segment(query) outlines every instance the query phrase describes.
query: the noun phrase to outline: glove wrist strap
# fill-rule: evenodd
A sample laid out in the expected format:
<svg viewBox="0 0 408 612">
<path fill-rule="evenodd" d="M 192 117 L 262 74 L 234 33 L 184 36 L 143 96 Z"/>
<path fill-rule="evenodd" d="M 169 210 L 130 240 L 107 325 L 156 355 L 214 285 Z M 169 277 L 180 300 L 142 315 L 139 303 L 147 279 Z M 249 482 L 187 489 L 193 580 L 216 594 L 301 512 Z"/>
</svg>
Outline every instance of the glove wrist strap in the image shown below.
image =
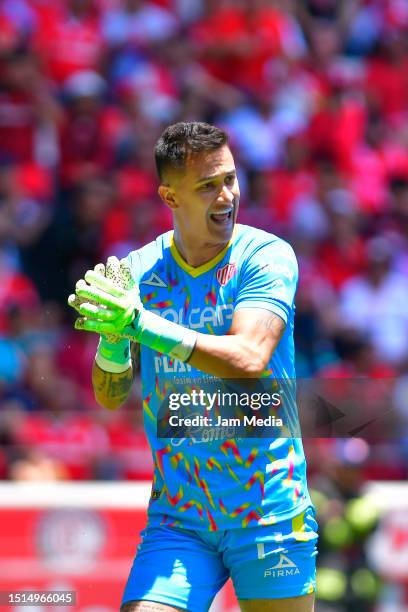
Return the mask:
<svg viewBox="0 0 408 612">
<path fill-rule="evenodd" d="M 95 357 L 95 361 L 102 370 L 112 373 L 123 373 L 131 367 L 130 348 L 130 344 L 128 339 L 123 338 L 115 342 L 108 341 L 104 335 L 101 335 Z"/>
<path fill-rule="evenodd" d="M 147 310 L 140 310 L 133 323 L 126 328 L 126 331 L 131 330 L 130 335 L 143 345 L 147 346 L 156 351 L 167 354 L 174 358 L 184 362 L 188 360 L 194 349 L 197 339 L 197 332 L 167 320 Z"/>
</svg>

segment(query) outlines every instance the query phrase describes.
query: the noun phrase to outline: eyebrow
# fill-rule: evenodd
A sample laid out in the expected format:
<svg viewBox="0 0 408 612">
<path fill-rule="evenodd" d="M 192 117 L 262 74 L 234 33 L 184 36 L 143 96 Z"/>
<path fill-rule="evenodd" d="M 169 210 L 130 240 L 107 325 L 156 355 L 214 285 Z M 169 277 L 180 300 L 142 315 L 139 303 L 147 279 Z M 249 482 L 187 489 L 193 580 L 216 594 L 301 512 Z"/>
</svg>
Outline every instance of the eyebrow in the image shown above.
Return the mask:
<svg viewBox="0 0 408 612">
<path fill-rule="evenodd" d="M 222 173 L 213 175 L 201 178 L 195 182 L 197 183 L 195 184 L 199 184 L 203 182 L 211 181 L 220 177 L 223 176 L 233 175 L 236 176 L 236 169 L 235 169 Z"/>
</svg>

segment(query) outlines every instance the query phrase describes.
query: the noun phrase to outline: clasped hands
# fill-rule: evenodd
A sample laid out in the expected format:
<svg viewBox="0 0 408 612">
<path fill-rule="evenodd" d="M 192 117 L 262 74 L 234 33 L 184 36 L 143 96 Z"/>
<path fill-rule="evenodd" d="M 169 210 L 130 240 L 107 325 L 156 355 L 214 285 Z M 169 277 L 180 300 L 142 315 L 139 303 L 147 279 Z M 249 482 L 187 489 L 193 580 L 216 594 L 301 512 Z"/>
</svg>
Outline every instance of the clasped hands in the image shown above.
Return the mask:
<svg viewBox="0 0 408 612">
<path fill-rule="evenodd" d="M 132 278 L 130 267 L 128 261 L 124 259 L 119 261 L 116 257 L 109 257 L 105 268 L 104 264 L 97 264 L 93 270 L 88 270 L 83 278 L 76 283 L 75 294 L 70 295 L 67 303 L 81 315 L 75 322 L 75 329 L 90 331 L 111 336 L 110 340 L 129 337 L 125 328 L 133 322 L 137 322 L 138 316 L 143 307 L 140 301 L 138 288 Z M 132 335 L 134 340 L 135 330 Z"/>
<path fill-rule="evenodd" d="M 68 297 L 68 303 L 82 316 L 75 321 L 75 329 L 95 332 L 101 335 L 96 361 L 104 369 L 111 368 L 111 360 L 116 362 L 116 373 L 128 368 L 128 341 L 137 342 L 155 351 L 169 355 L 173 358 L 184 362 L 189 359 L 197 341 L 197 332 L 168 320 L 143 308 L 139 295 L 139 290 L 131 275 L 131 271 L 127 260 L 119 260 L 115 257 L 109 257 L 106 266 L 99 264 L 92 270 L 86 271 L 85 278 L 76 283 L 76 294 Z M 111 345 L 116 344 L 116 349 Z"/>
</svg>

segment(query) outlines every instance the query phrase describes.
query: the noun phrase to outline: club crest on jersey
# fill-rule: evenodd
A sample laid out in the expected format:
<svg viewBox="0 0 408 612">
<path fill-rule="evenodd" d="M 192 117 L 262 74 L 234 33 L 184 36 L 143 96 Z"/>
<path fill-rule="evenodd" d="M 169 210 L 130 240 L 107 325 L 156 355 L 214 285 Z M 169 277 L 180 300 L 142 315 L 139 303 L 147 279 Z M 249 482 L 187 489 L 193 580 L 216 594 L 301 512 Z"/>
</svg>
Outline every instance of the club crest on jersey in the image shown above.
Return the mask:
<svg viewBox="0 0 408 612">
<path fill-rule="evenodd" d="M 237 272 L 237 267 L 235 263 L 229 263 L 218 269 L 216 273 L 216 277 L 221 286 L 225 286 Z"/>
</svg>

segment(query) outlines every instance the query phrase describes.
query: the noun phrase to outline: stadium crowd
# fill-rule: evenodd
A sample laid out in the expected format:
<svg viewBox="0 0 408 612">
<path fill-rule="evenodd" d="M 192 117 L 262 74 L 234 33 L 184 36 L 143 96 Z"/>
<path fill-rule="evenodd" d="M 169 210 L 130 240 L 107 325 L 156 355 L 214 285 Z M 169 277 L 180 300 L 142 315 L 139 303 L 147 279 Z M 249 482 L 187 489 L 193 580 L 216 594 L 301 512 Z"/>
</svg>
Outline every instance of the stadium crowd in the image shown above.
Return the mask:
<svg viewBox="0 0 408 612">
<path fill-rule="evenodd" d="M 63 0 L 2 0 L 0 7 L 0 479 L 149 479 L 152 463 L 142 429 L 140 400 L 137 383 L 126 407 L 115 413 L 97 407 L 91 391 L 90 372 L 97 341 L 91 334 L 74 332 L 66 300 L 78 277 L 109 255 L 123 256 L 170 227 L 169 213 L 158 200 L 152 146 L 165 125 L 181 120 L 203 119 L 228 130 L 238 165 L 242 197 L 240 221 L 274 232 L 290 241 L 298 257 L 300 269 L 296 324 L 297 373 L 299 377 L 391 379 L 401 438 L 408 436 L 408 29 L 408 4 L 401 0 Z M 365 479 L 405 479 L 408 474 L 408 457 L 404 440 L 390 439 L 372 444 L 363 439 L 326 439 L 305 439 L 312 488 L 317 490 L 316 504 L 322 506 L 323 542 L 325 521 L 341 514 L 348 499 L 357 496 Z M 347 608 L 327 606 L 326 610 L 368 610 L 358 598 L 352 605 L 349 593 Z"/>
<path fill-rule="evenodd" d="M 395 397 L 405 435 L 408 422 L 408 308 L 408 5 L 398 0 L 198 0 L 2 0 L 0 12 L 0 479 L 48 477 L 78 479 L 145 478 L 151 474 L 150 458 L 141 428 L 141 412 L 129 407 L 138 403 L 137 385 L 127 408 L 113 414 L 96 407 L 89 379 L 96 338 L 72 330 L 72 317 L 65 305 L 68 293 L 86 270 L 112 253 L 121 257 L 170 227 L 169 213 L 159 202 L 152 149 L 164 125 L 180 120 L 203 119 L 228 129 L 238 165 L 242 196 L 240 221 L 267 229 L 289 240 L 297 252 L 300 268 L 296 329 L 298 377 L 395 377 Z M 403 478 L 408 474 L 408 456 L 396 439 L 374 446 L 312 440 L 308 454 L 311 474 L 323 457 L 364 466 L 364 477 Z"/>
</svg>

